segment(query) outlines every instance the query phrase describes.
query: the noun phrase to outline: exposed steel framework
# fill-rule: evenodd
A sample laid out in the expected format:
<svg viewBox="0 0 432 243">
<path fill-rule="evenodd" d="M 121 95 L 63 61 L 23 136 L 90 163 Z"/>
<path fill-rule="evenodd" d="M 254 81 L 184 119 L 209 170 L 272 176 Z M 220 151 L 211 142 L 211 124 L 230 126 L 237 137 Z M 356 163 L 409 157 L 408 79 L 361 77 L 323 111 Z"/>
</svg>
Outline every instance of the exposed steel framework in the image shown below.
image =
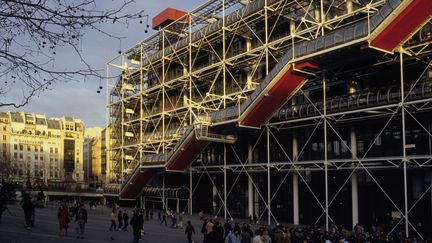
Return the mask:
<svg viewBox="0 0 432 243">
<path fill-rule="evenodd" d="M 223 202 L 222 208 L 225 219 L 230 215 L 226 201 L 231 190 L 227 184 L 227 170 L 247 175 L 249 179 L 248 188 L 261 198 L 266 207 L 268 223 L 279 221 L 271 212 L 272 191 L 270 187 L 271 174 L 274 170 L 295 173 L 293 184 L 298 183 L 299 178 L 306 184 L 302 171 L 320 170 L 325 174 L 325 199 L 323 203 L 315 197 L 323 210 L 327 229 L 332 220 L 328 210 L 332 202 L 328 192 L 328 170 L 352 170 L 347 182 L 355 176 L 355 170 L 368 170 L 372 168 L 403 167 L 406 193 L 407 161 L 426 159 L 422 157 L 410 158 L 405 153 L 399 158 L 366 159 L 357 157 L 355 149 L 344 143 L 353 155 L 351 159 L 331 161 L 324 149 L 324 161 L 301 161 L 297 159 L 302 152 L 294 138 L 291 146 L 296 147 L 288 153 L 280 145 L 276 130 L 314 124 L 324 130 L 324 145 L 326 149 L 328 129 L 337 134 L 333 123 L 355 113 L 368 115 L 377 112 L 383 112 L 391 117 L 400 113 L 404 122 L 406 114 L 414 113 L 409 108 L 430 102 L 427 97 L 406 101 L 409 93 L 401 89 L 398 102 L 346 111 L 329 112 L 327 101 L 318 106 L 310 100 L 311 115 L 295 118 L 287 115 L 282 119 L 276 119 L 273 113 L 280 114 L 284 109 L 279 110 L 284 104 L 297 94 L 305 92 L 302 88 L 309 80 L 320 84 L 323 92 L 322 100 L 326 101 L 326 74 L 331 66 L 325 59 L 342 52 L 349 53 L 371 47 L 382 58 L 375 65 L 390 62 L 399 62 L 401 67 L 400 82 L 404 88 L 403 56 L 422 58 L 429 55 L 431 39 L 423 36 L 410 41 L 431 18 L 432 7 L 427 0 L 410 1 L 390 0 L 357 1 L 353 0 L 257 0 L 253 1 L 237 0 L 209 1 L 155 33 L 109 62 L 107 66 L 107 76 L 121 74 L 118 80 L 107 80 L 107 119 L 112 128 L 110 152 L 112 174 L 117 176 L 111 180 L 122 184 L 120 197 L 136 197 L 155 175 L 189 170 L 191 192 L 188 209 L 192 212 L 193 174 L 208 175 L 213 184 L 215 192 Z M 236 154 L 238 134 L 246 130 L 262 132 L 255 145 L 250 143 L 245 162 Z M 201 159 L 203 150 L 215 146 L 222 147 L 223 163 L 219 165 L 205 165 Z M 266 139 L 267 162 L 251 163 L 251 157 L 260 139 Z M 261 194 L 250 173 L 258 170 L 267 174 L 268 182 L 267 195 Z M 223 173 L 223 192 L 219 192 L 209 173 Z M 270 146 L 279 147 L 287 160 L 273 161 Z M 409 205 L 406 201 L 404 209 L 396 208 L 402 213 L 408 235 L 410 225 L 408 218 Z M 227 149 L 239 160 L 234 163 L 227 162 Z M 298 197 L 294 205 L 294 223 L 298 223 Z M 430 165 L 427 161 L 417 165 L 426 167 Z M 249 213 L 254 210 L 249 202 Z M 359 219 L 353 215 L 353 224 Z M 162 183 L 165 187 L 165 174 Z M 166 203 L 162 194 L 162 203 Z"/>
</svg>

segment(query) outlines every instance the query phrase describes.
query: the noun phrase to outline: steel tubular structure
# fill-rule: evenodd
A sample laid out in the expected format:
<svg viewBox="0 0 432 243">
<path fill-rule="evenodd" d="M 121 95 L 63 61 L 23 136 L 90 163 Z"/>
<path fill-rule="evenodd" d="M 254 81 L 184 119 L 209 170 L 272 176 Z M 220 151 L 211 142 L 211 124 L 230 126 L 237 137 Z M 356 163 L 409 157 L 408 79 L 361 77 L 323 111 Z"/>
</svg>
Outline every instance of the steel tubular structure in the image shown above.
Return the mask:
<svg viewBox="0 0 432 243">
<path fill-rule="evenodd" d="M 107 79 L 107 117 L 110 128 L 110 182 L 122 183 L 120 197 L 135 197 L 147 182 L 156 186 L 186 186 L 190 189 L 188 212 L 203 211 L 228 218 L 237 217 L 265 218 L 268 224 L 284 221 L 300 224 L 321 224 L 328 230 L 335 224 L 346 224 L 352 227 L 374 221 L 358 212 L 372 210 L 373 205 L 363 206 L 366 190 L 374 190 L 391 207 L 392 229 L 423 238 L 418 219 L 410 217 L 431 193 L 432 118 L 427 112 L 432 108 L 431 25 L 432 8 L 426 1 L 378 0 L 359 1 L 353 0 L 218 0 L 208 1 L 108 62 L 107 77 L 118 75 L 119 79 Z M 400 194 L 396 195 L 387 177 L 402 172 Z M 346 223 L 337 210 L 337 206 L 351 214 Z M 162 207 L 169 207 L 165 201 L 163 194 Z M 342 199 L 349 190 L 349 200 Z M 416 16 L 412 11 L 421 11 Z M 401 28 L 394 28 L 396 22 Z"/>
</svg>

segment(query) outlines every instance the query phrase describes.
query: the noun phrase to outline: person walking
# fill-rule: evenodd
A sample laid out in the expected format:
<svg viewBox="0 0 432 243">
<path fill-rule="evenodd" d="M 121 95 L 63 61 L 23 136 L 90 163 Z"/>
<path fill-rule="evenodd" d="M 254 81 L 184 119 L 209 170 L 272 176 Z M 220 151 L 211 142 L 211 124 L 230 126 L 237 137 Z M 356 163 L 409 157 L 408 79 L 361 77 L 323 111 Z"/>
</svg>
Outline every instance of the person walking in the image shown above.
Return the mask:
<svg viewBox="0 0 432 243">
<path fill-rule="evenodd" d="M 32 227 L 31 219 L 32 215 L 32 204 L 31 199 L 29 194 L 24 191 L 23 190 L 22 195 L 21 206 L 24 212 L 25 219 L 26 229 L 31 229 Z"/>
<path fill-rule="evenodd" d="M 241 243 L 240 231 L 239 233 L 238 229 L 233 229 L 235 230 L 231 230 L 225 239 L 225 243 Z"/>
<path fill-rule="evenodd" d="M 77 223 L 76 230 L 77 235 L 76 238 L 79 239 L 84 239 L 85 225 L 87 222 L 87 212 L 85 208 L 83 203 L 81 203 L 77 209 L 74 212 L 72 216 L 73 217 L 75 217 L 75 222 Z"/>
<path fill-rule="evenodd" d="M 115 210 L 112 210 L 111 215 L 111 224 L 109 230 L 111 231 L 115 230 L 113 231 L 116 231 L 116 215 Z"/>
<path fill-rule="evenodd" d="M 162 215 L 162 219 L 160 223 L 161 224 L 165 223 L 165 226 L 167 226 L 166 215 L 166 213 L 163 213 Z"/>
<path fill-rule="evenodd" d="M 141 225 L 139 216 L 137 212 L 133 212 L 133 215 L 130 222 L 131 226 L 133 230 L 133 243 L 138 243 L 141 236 L 141 230 L 142 226 Z"/>
<path fill-rule="evenodd" d="M 119 210 L 118 213 L 117 217 L 118 221 L 118 230 L 121 230 L 123 226 L 123 215 L 121 210 Z"/>
<path fill-rule="evenodd" d="M 59 224 L 60 234 L 61 235 L 63 235 L 67 236 L 68 225 L 70 221 L 69 217 L 69 213 L 68 209 L 65 205 L 61 205 L 58 209 L 57 214 Z"/>
<path fill-rule="evenodd" d="M 152 208 L 150 211 L 150 219 L 153 220 L 153 218 L 154 214 Z"/>
<path fill-rule="evenodd" d="M 187 224 L 185 231 L 185 233 L 187 236 L 188 243 L 192 243 L 193 241 L 192 237 L 195 233 L 196 234 L 195 230 L 191 223 L 191 221 L 188 221 Z"/>
<path fill-rule="evenodd" d="M 124 225 L 122 229 L 123 231 L 127 231 L 127 228 L 129 224 L 129 216 L 126 209 L 124 209 L 123 217 Z"/>
</svg>

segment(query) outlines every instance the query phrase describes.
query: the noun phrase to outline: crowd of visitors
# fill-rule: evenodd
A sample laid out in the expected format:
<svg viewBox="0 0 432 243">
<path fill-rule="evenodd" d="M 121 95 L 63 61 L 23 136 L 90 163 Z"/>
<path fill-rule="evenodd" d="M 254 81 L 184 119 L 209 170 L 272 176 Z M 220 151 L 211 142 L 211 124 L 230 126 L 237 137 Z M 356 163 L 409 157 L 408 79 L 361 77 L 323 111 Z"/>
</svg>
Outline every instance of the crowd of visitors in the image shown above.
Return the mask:
<svg viewBox="0 0 432 243">
<path fill-rule="evenodd" d="M 424 240 L 419 240 L 415 238 L 406 238 L 402 229 L 397 227 L 394 229 L 390 226 L 386 227 L 380 223 L 366 228 L 361 225 L 356 225 L 352 231 L 345 227 L 332 225 L 327 232 L 323 227 L 313 226 L 287 226 L 279 224 L 274 227 L 266 225 L 259 225 L 255 219 L 241 222 L 236 222 L 232 219 L 221 221 L 216 218 L 205 218 L 204 213 L 199 213 L 197 220 L 202 223 L 200 231 L 203 236 L 203 243 L 312 243 L 321 242 L 326 243 L 365 242 L 429 242 Z M 114 204 L 109 218 L 111 222 L 109 229 L 111 231 L 121 231 L 126 232 L 130 227 L 132 230 L 133 243 L 137 243 L 145 236 L 144 227 L 144 222 L 153 220 L 154 209 L 142 209 L 136 208 L 132 210 L 130 216 L 128 209 L 120 207 Z M 73 206 L 68 208 L 66 204 L 63 204 L 58 208 L 57 213 L 60 235 L 67 236 L 68 232 L 69 224 L 73 224 L 76 231 L 76 239 L 84 239 L 85 226 L 87 222 L 87 211 L 84 203 L 77 203 Z M 158 210 L 158 218 L 153 222 L 173 228 L 183 229 L 183 223 L 184 213 L 178 213 L 168 208 L 167 210 Z M 21 206 L 24 212 L 25 223 L 26 229 L 31 229 L 35 223 L 35 207 L 30 193 L 22 192 Z M 197 232 L 191 221 L 187 221 L 184 230 L 187 242 L 192 243 Z M 110 239 L 115 240 L 113 236 Z"/>
<path fill-rule="evenodd" d="M 381 243 L 382 242 L 411 242 L 415 243 L 420 242 L 428 242 L 423 240 L 419 240 L 415 238 L 406 238 L 403 231 L 387 232 L 381 224 L 374 225 L 367 232 L 362 225 L 356 225 L 352 231 L 344 227 L 340 227 L 332 226 L 330 230 L 326 231 L 318 226 L 302 227 L 292 227 L 284 226 L 280 224 L 273 228 L 266 225 L 253 225 L 246 223 L 240 224 L 234 223 L 230 220 L 225 221 L 223 225 L 216 219 L 203 219 L 203 223 L 201 228 L 201 232 L 204 238 L 203 243 L 217 243 L 221 242 L 228 243 L 302 243 L 337 243 L 354 242 L 358 243 L 375 242 Z M 190 236 L 190 231 L 186 231 L 188 241 L 192 242 Z"/>
</svg>

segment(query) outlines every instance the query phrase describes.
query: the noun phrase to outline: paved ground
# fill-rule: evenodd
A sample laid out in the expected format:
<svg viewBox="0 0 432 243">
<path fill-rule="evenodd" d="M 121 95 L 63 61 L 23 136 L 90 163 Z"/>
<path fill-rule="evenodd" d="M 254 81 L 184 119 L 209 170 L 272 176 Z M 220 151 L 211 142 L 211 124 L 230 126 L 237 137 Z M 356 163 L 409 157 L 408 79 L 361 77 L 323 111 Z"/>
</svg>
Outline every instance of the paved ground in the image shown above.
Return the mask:
<svg viewBox="0 0 432 243">
<path fill-rule="evenodd" d="M 4 212 L 3 217 L 2 224 L 0 224 L 0 242 L 3 243 L 49 243 L 60 242 L 64 243 L 75 242 L 93 242 L 97 243 L 104 242 L 132 242 L 132 236 L 131 229 L 127 232 L 110 232 L 108 229 L 110 225 L 110 213 L 109 209 L 100 207 L 95 210 L 88 210 L 89 215 L 88 222 L 86 226 L 85 239 L 75 239 L 74 224 L 70 225 L 69 236 L 60 236 L 59 233 L 56 208 L 52 207 L 48 207 L 41 209 L 36 209 L 36 215 L 35 228 L 27 231 L 24 227 L 24 214 L 20 207 L 16 206 L 9 206 L 11 214 Z M 174 242 L 176 243 L 187 242 L 183 229 L 173 229 L 160 224 L 157 220 L 143 222 L 146 234 L 140 242 L 150 243 L 163 242 Z M 184 222 L 191 219 L 198 234 L 194 237 L 195 242 L 202 242 L 202 238 L 200 232 L 201 225 L 195 216 L 186 216 Z"/>
</svg>

